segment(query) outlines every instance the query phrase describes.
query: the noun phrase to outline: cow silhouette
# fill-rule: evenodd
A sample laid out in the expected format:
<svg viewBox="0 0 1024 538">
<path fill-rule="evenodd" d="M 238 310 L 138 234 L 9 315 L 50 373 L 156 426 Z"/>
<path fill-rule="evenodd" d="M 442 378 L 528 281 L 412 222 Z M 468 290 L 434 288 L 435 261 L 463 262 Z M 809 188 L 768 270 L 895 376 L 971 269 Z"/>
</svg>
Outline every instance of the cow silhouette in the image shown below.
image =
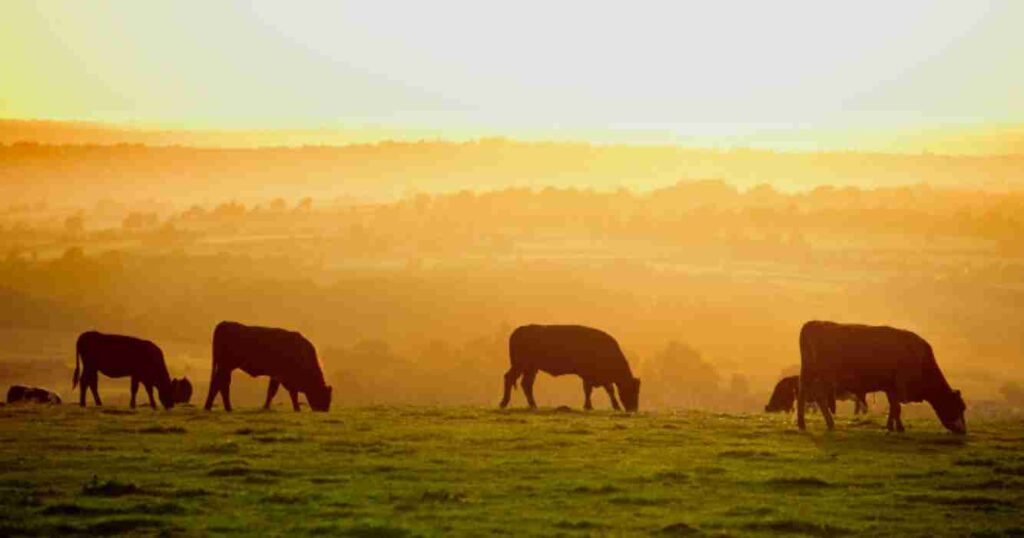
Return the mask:
<svg viewBox="0 0 1024 538">
<path fill-rule="evenodd" d="M 23 403 L 28 403 L 51 404 L 58 405 L 62 403 L 60 396 L 54 392 L 41 388 L 14 385 L 9 388 L 6 398 L 6 403 L 10 404 Z"/>
<path fill-rule="evenodd" d="M 788 376 L 780 380 L 776 385 L 765 408 L 765 412 L 790 412 L 794 410 L 799 388 L 800 376 Z M 837 392 L 835 400 L 854 401 L 854 415 L 868 413 L 868 407 L 865 394 L 855 394 L 841 390 Z M 830 411 L 835 414 L 836 410 L 833 406 Z M 812 401 L 808 405 L 814 405 Z"/>
<path fill-rule="evenodd" d="M 180 379 L 172 379 L 171 386 L 172 397 L 176 405 L 188 404 L 193 393 L 193 387 L 187 376 Z"/>
<path fill-rule="evenodd" d="M 152 408 L 157 408 L 152 394 L 155 386 L 161 403 L 165 409 L 173 408 L 172 382 L 165 364 L 163 353 L 157 345 L 150 341 L 128 336 L 105 334 L 94 331 L 81 333 L 76 344 L 76 367 L 73 374 L 73 390 L 81 379 L 80 397 L 80 406 L 86 406 L 86 389 L 91 389 L 95 405 L 102 405 L 98 390 L 98 373 L 112 378 L 131 377 L 131 407 L 136 408 L 136 395 L 140 384 L 145 388 Z"/>
<path fill-rule="evenodd" d="M 873 326 L 816 321 L 810 321 L 803 326 L 800 333 L 801 369 L 797 408 L 798 428 L 805 429 L 804 409 L 807 399 L 816 400 L 829 429 L 834 427 L 832 413 L 836 391 L 840 388 L 857 393 L 881 391 L 886 393 L 889 403 L 888 430 L 904 431 L 901 415 L 901 403 L 926 401 L 931 405 L 942 424 L 953 433 L 966 434 L 965 413 L 966 407 L 959 391 L 951 388 L 937 365 L 932 348 L 923 338 L 912 332 L 885 326 Z"/>
<path fill-rule="evenodd" d="M 265 408 L 269 408 L 278 389 L 282 384 L 289 393 L 295 412 L 300 410 L 298 396 L 300 392 L 304 393 L 311 408 L 316 411 L 329 411 L 333 389 L 325 383 L 323 372 L 314 347 L 301 333 L 275 328 L 248 326 L 235 322 L 223 321 L 216 326 L 213 338 L 211 383 L 204 409 L 210 410 L 217 394 L 221 395 L 225 410 L 231 411 L 230 394 L 231 373 L 237 368 L 253 377 L 270 376 Z"/>
<path fill-rule="evenodd" d="M 533 385 L 538 371 L 543 371 L 553 376 L 572 374 L 579 375 L 583 379 L 584 409 L 592 409 L 591 392 L 594 387 L 604 387 L 614 409 L 621 410 L 613 386 L 618 389 L 618 393 L 626 410 L 632 412 L 638 409 L 640 380 L 633 376 L 628 363 L 615 339 L 607 333 L 593 328 L 576 325 L 527 325 L 515 329 L 509 338 L 510 369 L 504 374 L 504 392 L 500 405 L 502 409 L 508 405 L 512 391 L 521 375 L 523 392 L 531 409 L 536 407 L 533 392 Z"/>
</svg>

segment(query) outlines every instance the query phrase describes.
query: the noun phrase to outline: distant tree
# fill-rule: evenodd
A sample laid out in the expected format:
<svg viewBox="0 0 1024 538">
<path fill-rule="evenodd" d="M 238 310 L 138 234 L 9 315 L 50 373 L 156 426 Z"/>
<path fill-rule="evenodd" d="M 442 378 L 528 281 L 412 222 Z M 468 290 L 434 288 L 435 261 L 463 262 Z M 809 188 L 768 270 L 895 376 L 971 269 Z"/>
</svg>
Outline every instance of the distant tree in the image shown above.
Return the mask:
<svg viewBox="0 0 1024 538">
<path fill-rule="evenodd" d="M 232 201 L 233 202 L 224 203 L 220 204 L 213 210 L 212 214 L 217 217 L 238 217 L 246 215 L 246 208 L 244 204 Z"/>
<path fill-rule="evenodd" d="M 307 212 L 311 211 L 313 202 L 310 197 L 306 197 L 301 199 L 297 205 L 296 210 L 300 212 Z"/>
<path fill-rule="evenodd" d="M 69 263 L 78 262 L 86 258 L 83 249 L 78 246 L 74 246 L 66 249 L 63 253 L 59 260 L 65 263 Z"/>
<path fill-rule="evenodd" d="M 1024 389 L 1018 382 L 1006 382 L 999 390 L 1009 405 L 1016 407 L 1024 407 Z"/>
<path fill-rule="evenodd" d="M 201 218 L 206 215 L 206 210 L 202 206 L 198 205 L 193 205 L 181 215 L 186 219 L 196 219 Z"/>
<path fill-rule="evenodd" d="M 155 213 L 147 213 L 132 211 L 122 220 L 122 227 L 126 230 L 136 230 L 155 227 L 157 224 L 159 219 Z"/>
<path fill-rule="evenodd" d="M 272 200 L 270 204 L 270 210 L 276 212 L 283 212 L 286 208 L 287 204 L 283 198 L 278 197 Z"/>
<path fill-rule="evenodd" d="M 82 213 L 78 213 L 68 217 L 64 220 L 64 231 L 73 235 L 81 234 L 84 230 L 84 217 Z"/>
<path fill-rule="evenodd" d="M 643 373 L 649 394 L 661 394 L 663 399 L 660 405 L 696 407 L 709 407 L 714 405 L 719 394 L 720 375 L 715 367 L 703 359 L 698 351 L 689 345 L 673 340 L 660 352 L 644 364 Z"/>
</svg>

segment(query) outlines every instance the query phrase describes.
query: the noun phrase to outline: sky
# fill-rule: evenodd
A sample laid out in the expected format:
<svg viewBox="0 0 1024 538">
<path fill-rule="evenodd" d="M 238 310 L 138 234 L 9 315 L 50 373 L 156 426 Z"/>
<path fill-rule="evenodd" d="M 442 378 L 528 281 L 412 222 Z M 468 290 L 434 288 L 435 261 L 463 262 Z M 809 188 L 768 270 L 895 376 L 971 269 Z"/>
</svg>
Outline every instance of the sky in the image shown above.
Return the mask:
<svg viewBox="0 0 1024 538">
<path fill-rule="evenodd" d="M 428 130 L 440 136 L 475 134 L 539 135 L 561 132 L 576 138 L 707 140 L 726 137 L 787 139 L 810 131 L 823 140 L 838 133 L 875 133 L 1024 125 L 1024 2 L 945 1 L 855 2 L 532 2 L 369 2 L 41 1 L 6 0 L 0 4 L 0 118 L 78 120 L 190 129 L 311 129 L 368 126 Z"/>
</svg>

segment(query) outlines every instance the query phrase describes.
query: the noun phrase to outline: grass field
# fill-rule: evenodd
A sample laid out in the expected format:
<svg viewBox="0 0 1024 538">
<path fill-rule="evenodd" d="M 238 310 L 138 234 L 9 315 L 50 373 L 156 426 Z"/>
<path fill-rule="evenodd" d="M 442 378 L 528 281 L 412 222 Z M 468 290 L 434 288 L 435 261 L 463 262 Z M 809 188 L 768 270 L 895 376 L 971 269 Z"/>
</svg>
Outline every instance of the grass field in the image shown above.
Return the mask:
<svg viewBox="0 0 1024 538">
<path fill-rule="evenodd" d="M 476 408 L 387 407 L 334 410 L 328 414 L 294 413 L 282 407 L 269 411 L 206 412 L 189 406 L 168 412 L 114 407 L 81 409 L 68 405 L 60 407 L 0 407 L 0 535 L 134 534 L 173 535 L 218 534 L 266 535 L 301 534 L 364 536 L 460 535 L 806 535 L 995 535 L 1024 533 L 1024 425 L 1019 421 L 973 422 L 968 437 L 948 435 L 934 419 L 909 420 L 906 435 L 886 434 L 881 414 L 862 419 L 840 418 L 837 432 L 828 434 L 815 414 L 808 433 L 798 433 L 787 416 L 733 416 L 694 412 L 625 414 L 555 409 L 535 411 Z"/>
</svg>

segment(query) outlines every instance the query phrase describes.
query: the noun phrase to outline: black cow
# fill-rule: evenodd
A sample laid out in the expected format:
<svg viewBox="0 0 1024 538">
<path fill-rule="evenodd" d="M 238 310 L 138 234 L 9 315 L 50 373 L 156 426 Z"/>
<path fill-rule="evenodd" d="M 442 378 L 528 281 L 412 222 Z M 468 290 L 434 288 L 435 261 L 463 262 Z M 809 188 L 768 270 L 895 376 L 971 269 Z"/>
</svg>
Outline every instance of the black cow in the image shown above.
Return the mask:
<svg viewBox="0 0 1024 538">
<path fill-rule="evenodd" d="M 6 403 L 10 404 L 21 403 L 60 404 L 62 403 L 60 396 L 53 392 L 45 389 L 18 385 L 14 385 L 9 388 L 6 398 Z"/>
<path fill-rule="evenodd" d="M 172 379 L 171 386 L 172 397 L 176 405 L 188 404 L 193 393 L 193 387 L 187 376 L 180 379 Z"/>
<path fill-rule="evenodd" d="M 102 373 L 111 378 L 131 377 L 131 408 L 136 407 L 136 396 L 140 383 L 144 386 L 149 398 L 151 407 L 157 408 L 153 397 L 153 387 L 157 389 L 160 401 L 165 409 L 172 409 L 174 402 L 171 385 L 172 381 L 168 373 L 162 351 L 153 342 L 128 336 L 105 334 L 94 331 L 81 333 L 76 344 L 76 366 L 73 376 L 73 389 L 77 386 L 81 378 L 80 405 L 84 407 L 86 403 L 86 390 L 91 389 L 95 404 L 102 405 L 98 392 L 98 374 Z"/>
<path fill-rule="evenodd" d="M 797 419 L 799 429 L 805 429 L 804 410 L 806 400 L 817 400 L 829 429 L 835 427 L 831 412 L 836 392 L 839 388 L 858 393 L 881 391 L 886 393 L 890 406 L 887 426 L 888 430 L 905 431 L 901 419 L 901 403 L 927 401 L 933 408 L 943 425 L 952 432 L 960 434 L 966 433 L 964 414 L 966 407 L 959 391 L 951 388 L 937 365 L 931 346 L 921 337 L 912 332 L 891 327 L 844 324 L 821 321 L 810 321 L 803 326 L 800 334 L 801 364 L 800 389 L 798 394 Z"/>
<path fill-rule="evenodd" d="M 799 389 L 799 376 L 789 376 L 780 380 L 775 387 L 768 403 L 765 407 L 765 412 L 793 412 Z M 845 391 L 839 391 L 834 400 L 854 401 L 854 415 L 865 414 L 869 411 L 865 394 L 856 394 Z M 808 406 L 813 406 L 814 402 L 809 402 Z M 830 410 L 835 413 L 834 405 Z"/>
<path fill-rule="evenodd" d="M 626 410 L 632 412 L 637 410 L 640 385 L 640 380 L 633 376 L 628 363 L 615 339 L 603 331 L 587 327 L 574 325 L 527 325 L 515 329 L 509 339 L 510 368 L 504 376 L 504 392 L 500 407 L 505 408 L 509 403 L 511 392 L 521 375 L 524 394 L 531 409 L 536 407 L 533 392 L 533 385 L 538 371 L 543 371 L 553 376 L 575 374 L 583 378 L 584 409 L 592 409 L 591 393 L 594 386 L 603 387 L 609 395 L 613 409 L 621 410 L 612 385 L 616 387 Z"/>
<path fill-rule="evenodd" d="M 310 406 L 314 411 L 329 411 L 333 389 L 325 383 L 323 372 L 314 346 L 301 333 L 275 328 L 248 326 L 233 322 L 223 321 L 216 326 L 213 339 L 211 382 L 205 408 L 210 411 L 217 393 L 221 394 L 225 410 L 230 411 L 230 384 L 232 371 L 237 368 L 253 377 L 270 376 L 265 408 L 269 408 L 279 386 L 283 385 L 290 395 L 294 410 L 299 411 L 298 393 L 305 393 Z"/>
</svg>

